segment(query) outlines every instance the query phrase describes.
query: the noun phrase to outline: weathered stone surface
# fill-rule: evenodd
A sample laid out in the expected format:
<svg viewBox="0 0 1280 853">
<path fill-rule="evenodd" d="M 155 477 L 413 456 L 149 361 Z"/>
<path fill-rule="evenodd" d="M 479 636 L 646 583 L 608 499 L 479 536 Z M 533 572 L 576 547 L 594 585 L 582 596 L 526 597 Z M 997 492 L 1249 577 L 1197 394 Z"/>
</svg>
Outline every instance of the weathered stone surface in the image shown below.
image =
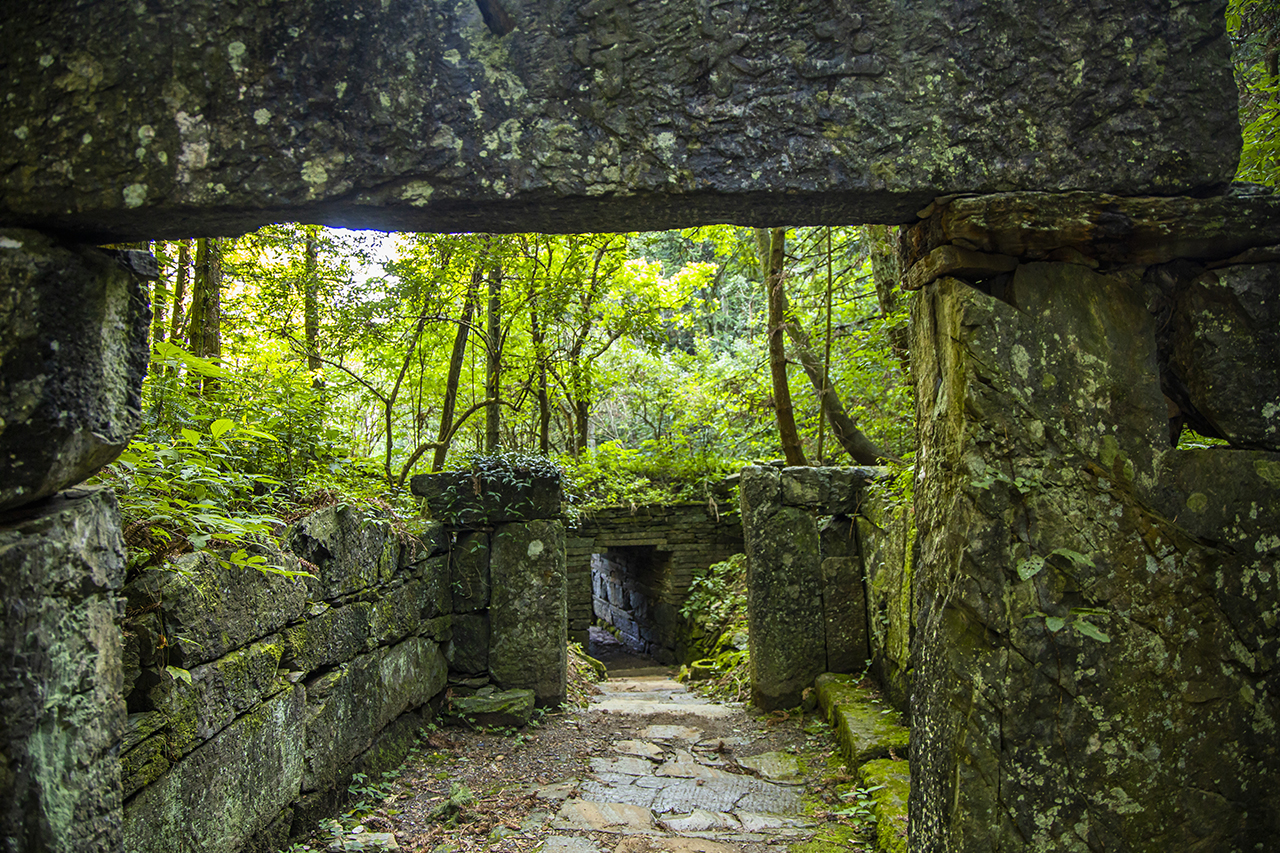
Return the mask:
<svg viewBox="0 0 1280 853">
<path fill-rule="evenodd" d="M 374 604 L 369 602 L 358 602 L 347 605 L 328 609 L 317 615 L 309 616 L 297 624 L 289 627 L 283 632 L 284 656 L 282 662 L 285 667 L 304 672 L 310 672 L 335 663 L 351 659 L 366 648 L 370 641 Z"/>
<path fill-rule="evenodd" d="M 539 705 L 559 705 L 566 696 L 567 658 L 567 619 L 564 556 L 564 529 L 559 521 L 538 520 L 525 523 L 504 524 L 494 530 L 491 548 L 491 590 L 489 671 L 494 681 L 503 688 L 528 688 L 535 692 Z"/>
<path fill-rule="evenodd" d="M 928 218 L 903 231 L 902 240 L 906 281 L 919 286 L 935 278 L 914 271 L 930 253 L 942 247 L 1008 256 L 1027 261 L 1062 261 L 1104 268 L 1160 264 L 1179 258 L 1205 261 L 1229 258 L 1251 247 L 1275 244 L 1280 221 L 1280 198 L 1267 188 L 1238 184 L 1227 194 L 1196 198 L 1131 197 L 1083 192 L 1056 193 L 1016 192 L 956 198 L 932 207 Z"/>
<path fill-rule="evenodd" d="M 114 750 L 124 730 L 126 713 L 121 691 L 121 638 L 114 621 L 117 610 L 115 593 L 124 578 L 125 560 L 115 496 L 106 489 L 75 489 L 0 523 L 0 604 L 5 615 L 0 622 L 0 790 L 0 839 L 15 839 L 15 850 L 65 850 L 77 853 L 119 848 L 121 793 L 119 760 Z"/>
<path fill-rule="evenodd" d="M 915 625 L 912 589 L 915 530 L 913 508 L 906 504 L 889 504 L 882 493 L 871 492 L 863 506 L 863 514 L 857 520 L 865 580 L 869 652 L 872 673 L 883 687 L 890 704 L 904 712 L 909 703 L 910 642 Z"/>
<path fill-rule="evenodd" d="M 369 643 L 373 645 L 383 645 L 395 642 L 413 633 L 431 633 L 433 629 L 427 627 L 440 620 L 451 620 L 450 616 L 445 614 L 449 605 L 449 588 L 445 557 L 429 560 L 422 578 L 410 580 L 402 585 L 383 589 L 378 598 L 371 603 L 372 610 Z"/>
<path fill-rule="evenodd" d="M 471 696 L 456 696 L 450 702 L 450 713 L 457 719 L 476 726 L 522 727 L 527 726 L 535 705 L 534 691 L 526 689 L 517 689 L 498 691 L 488 688 L 489 693 L 482 690 Z"/>
<path fill-rule="evenodd" d="M 301 687 L 285 691 L 243 716 L 135 796 L 124 810 L 124 848 L 132 853 L 237 853 L 246 840 L 270 823 L 286 805 L 297 797 L 302 776 L 306 705 Z"/>
<path fill-rule="evenodd" d="M 848 765 L 854 767 L 873 759 L 895 756 L 906 758 L 910 743 L 910 733 L 897 713 L 882 702 L 881 698 L 850 676 L 825 673 L 816 678 L 815 687 L 819 703 L 835 731 L 837 741 Z"/>
<path fill-rule="evenodd" d="M 147 571 L 124 589 L 131 608 L 146 609 L 159 604 L 164 617 L 170 663 L 189 669 L 198 664 L 216 659 L 234 649 L 272 634 L 300 616 L 306 603 L 307 593 L 304 581 L 225 565 L 207 552 L 197 552 L 178 557 L 172 570 Z"/>
<path fill-rule="evenodd" d="M 766 710 L 798 706 L 802 693 L 826 667 L 819 540 L 815 519 L 806 511 L 796 507 L 778 506 L 774 514 L 758 521 L 759 511 L 748 505 L 744 496 L 743 512 L 748 552 L 747 593 L 753 702 Z M 744 494 L 749 479 L 744 471 Z"/>
<path fill-rule="evenodd" d="M 783 504 L 809 509 L 822 509 L 827 505 L 829 494 L 829 469 L 809 467 L 788 467 L 783 469 L 780 475 L 780 482 Z"/>
<path fill-rule="evenodd" d="M 554 518 L 560 516 L 561 482 L 559 474 L 517 469 L 504 471 L 499 476 L 488 476 L 467 471 L 447 472 L 417 475 L 410 479 L 413 494 L 423 497 L 432 516 L 452 526 L 488 525 L 536 519 Z"/>
<path fill-rule="evenodd" d="M 307 683 L 306 765 L 302 785 L 304 791 L 323 790 L 333 786 L 351 759 L 368 749 L 381 729 L 405 711 L 422 705 L 442 690 L 447 680 L 447 664 L 437 644 L 424 638 L 412 637 L 395 646 L 381 648 L 343 664 L 335 670 Z"/>
<path fill-rule="evenodd" d="M 1219 434 L 1236 446 L 1280 450 L 1280 320 L 1280 264 L 1225 267 L 1206 274 L 1177 294 L 1172 319 L 1170 366 L 1185 387 L 1191 405 Z"/>
<path fill-rule="evenodd" d="M 149 357 L 150 306 L 139 281 L 104 252 L 91 248 L 64 244 L 48 236 L 27 231 L 0 231 L 0 511 L 37 500 L 82 481 L 118 456 L 141 424 L 140 392 Z"/>
<path fill-rule="evenodd" d="M 849 8 L 811 0 L 778 6 L 743 4 L 712 8 L 648 0 L 621 5 L 506 2 L 517 28 L 501 38 L 488 31 L 474 2 L 422 5 L 395 1 L 358 12 L 331 4 L 242 5 L 167 0 L 141 15 L 93 5 L 6 6 L 0 21 L 9 100 L 1 120 L 0 221 L 130 239 L 229 233 L 284 219 L 406 230 L 625 231 L 718 221 L 901 222 L 939 193 L 1027 189 L 1169 194 L 1230 180 L 1241 146 L 1222 9 L 1211 3 L 1170 8 L 1153 0 L 1090 9 L 1027 3 L 919 6 L 904 0 L 878 0 Z"/>
<path fill-rule="evenodd" d="M 876 840 L 878 853 L 908 853 L 908 805 L 910 785 L 910 770 L 907 762 L 887 759 L 878 759 L 867 762 L 857 769 L 857 774 L 862 787 L 871 791 L 872 811 L 875 816 Z"/>
<path fill-rule="evenodd" d="M 912 311 L 921 461 L 915 488 L 920 553 L 915 565 L 916 638 L 913 644 L 911 820 L 914 846 L 959 852 L 1009 849 L 1264 849 L 1273 842 L 1278 809 L 1274 630 L 1277 602 L 1273 564 L 1258 574 L 1258 560 L 1273 563 L 1274 535 L 1249 531 L 1276 530 L 1279 507 L 1265 483 L 1275 454 L 1206 456 L 1150 452 L 1165 440 L 1144 320 L 1117 280 L 1076 275 L 1075 282 L 1042 275 L 1035 307 L 1014 296 L 1018 310 L 947 278 L 925 288 Z M 1242 481 L 1239 490 L 1222 483 L 1223 476 Z"/>
<path fill-rule="evenodd" d="M 351 506 L 334 506 L 321 509 L 296 523 L 285 536 L 284 547 L 314 566 L 315 578 L 306 580 L 310 597 L 315 600 L 329 599 L 361 590 L 373 584 L 389 580 L 399 567 L 401 545 L 385 519 L 366 514 Z"/>
<path fill-rule="evenodd" d="M 278 636 L 232 652 L 214 661 L 194 667 L 189 672 L 191 684 L 162 673 L 160 682 L 149 692 L 150 705 L 163 716 L 167 759 L 176 760 L 204 741 L 209 740 L 243 713 L 286 686 L 277 676 L 283 649 Z"/>
<path fill-rule="evenodd" d="M 971 281 L 976 281 L 1014 270 L 1018 263 L 1016 259 L 1007 255 L 985 253 L 950 244 L 946 244 L 929 251 L 925 256 L 909 268 L 903 279 L 902 286 L 904 290 L 916 290 L 944 276 L 950 276 Z"/>
<path fill-rule="evenodd" d="M 824 645 L 826 653 L 825 670 L 833 672 L 858 672 L 864 669 L 869 658 L 866 617 L 867 611 L 862 579 L 862 561 L 855 557 L 826 557 L 821 564 L 822 586 L 822 613 L 825 631 Z"/>
<path fill-rule="evenodd" d="M 490 600 L 489 539 L 490 534 L 486 531 L 460 532 L 450 555 L 450 570 L 453 592 L 453 607 L 455 613 L 468 613 L 487 608 Z"/>
<path fill-rule="evenodd" d="M 489 671 L 490 626 L 488 614 L 459 614 L 454 616 L 452 638 L 446 648 L 446 655 L 451 671 L 469 674 L 483 674 Z"/>
</svg>

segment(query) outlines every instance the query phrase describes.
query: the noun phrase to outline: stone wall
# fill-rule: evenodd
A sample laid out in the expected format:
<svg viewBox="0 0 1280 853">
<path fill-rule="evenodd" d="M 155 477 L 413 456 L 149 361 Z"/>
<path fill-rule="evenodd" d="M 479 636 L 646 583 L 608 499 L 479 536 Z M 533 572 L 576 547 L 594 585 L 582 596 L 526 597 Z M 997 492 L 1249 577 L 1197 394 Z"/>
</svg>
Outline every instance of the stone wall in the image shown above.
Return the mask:
<svg viewBox="0 0 1280 853">
<path fill-rule="evenodd" d="M 635 649 L 669 663 L 688 663 L 686 627 L 678 615 L 695 574 L 743 549 L 741 520 L 736 512 L 722 511 L 703 502 L 677 505 L 601 509 L 582 516 L 566 535 L 566 559 L 569 584 L 570 638 L 584 643 L 593 616 L 618 628 Z"/>
<path fill-rule="evenodd" d="M 565 699 L 567 687 L 567 628 L 565 534 L 560 518 L 561 487 L 558 470 L 549 465 L 537 470 L 511 469 L 500 456 L 474 470 L 413 476 L 411 490 L 424 498 L 429 513 L 444 521 L 451 569 L 455 634 L 447 652 L 454 694 L 461 696 L 493 691 L 530 691 L 539 706 L 556 706 Z"/>
<path fill-rule="evenodd" d="M 268 574 L 227 565 L 205 551 L 182 556 L 169 568 L 145 572 L 125 586 L 123 693 L 130 711 L 119 755 L 125 849 L 131 851 L 272 851 L 333 813 L 354 772 L 376 773 L 399 764 L 418 730 L 431 719 L 447 679 L 444 645 L 450 638 L 452 602 L 444 533 L 440 524 L 421 525 L 415 535 L 380 514 L 329 506 L 298 522 L 286 533 L 283 551 L 271 544 L 257 547 L 270 564 L 290 572 L 309 571 L 315 578 Z"/>
<path fill-rule="evenodd" d="M 1280 815 L 1280 689 L 1276 624 L 1280 617 L 1280 389 L 1276 364 L 1280 272 L 1276 197 L 1255 193 L 1200 200 L 1013 195 L 941 203 L 903 239 L 907 279 L 922 288 L 914 301 L 912 359 L 920 430 L 915 488 L 919 554 L 914 563 L 915 636 L 912 646 L 912 846 L 925 851 L 1261 850 L 1273 848 Z M 1232 447 L 1170 448 L 1184 422 L 1231 440 Z"/>
<path fill-rule="evenodd" d="M 881 468 L 824 468 L 751 466 L 742 471 L 740 496 L 748 565 L 748 609 L 753 702 L 766 710 L 796 706 L 821 672 L 861 672 L 869 657 L 865 552 L 859 540 L 861 506 L 867 486 L 885 473 Z"/>
</svg>

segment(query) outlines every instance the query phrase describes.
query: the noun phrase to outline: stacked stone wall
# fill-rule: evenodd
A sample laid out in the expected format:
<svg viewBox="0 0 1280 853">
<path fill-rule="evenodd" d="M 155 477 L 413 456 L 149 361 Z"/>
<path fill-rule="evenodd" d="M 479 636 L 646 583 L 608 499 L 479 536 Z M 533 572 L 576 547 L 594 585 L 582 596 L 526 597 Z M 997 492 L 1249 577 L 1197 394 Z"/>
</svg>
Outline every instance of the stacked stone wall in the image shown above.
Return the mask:
<svg viewBox="0 0 1280 853">
<path fill-rule="evenodd" d="M 606 508 L 583 516 L 566 534 L 566 561 L 569 583 L 570 637 L 584 643 L 593 617 L 618 627 L 635 648 L 664 662 L 688 662 L 687 626 L 678 614 L 695 576 L 713 564 L 743 551 L 742 525 L 737 513 L 703 503 L 631 508 Z"/>
<path fill-rule="evenodd" d="M 415 535 L 376 513 L 329 506 L 295 524 L 284 537 L 285 552 L 269 544 L 256 549 L 271 565 L 288 572 L 307 571 L 315 577 L 289 576 L 230 566 L 206 551 L 186 555 L 166 569 L 145 572 L 125 586 L 123 693 L 129 713 L 119 754 L 125 849 L 132 851 L 272 851 L 333 813 L 354 772 L 376 773 L 395 766 L 405 757 L 416 732 L 431 719 L 448 676 L 444 647 L 451 637 L 452 605 L 444 533 L 440 524 L 420 525 Z"/>
<path fill-rule="evenodd" d="M 915 503 L 919 532 L 913 582 L 916 629 L 911 649 L 912 783 L 910 806 L 913 849 L 934 851 L 1109 850 L 1270 850 L 1280 818 L 1280 691 L 1277 687 L 1280 603 L 1280 388 L 1276 366 L 1280 263 L 1280 202 L 1266 193 L 1245 192 L 1211 199 L 1152 199 L 1016 194 L 939 203 L 903 240 L 907 280 L 921 289 L 913 305 L 912 361 L 919 419 Z M 1185 423 L 1232 445 L 1170 448 Z"/>
<path fill-rule="evenodd" d="M 742 472 L 740 496 L 748 565 L 747 589 L 753 702 L 765 709 L 799 706 L 805 692 L 822 672 L 848 673 L 863 670 L 869 657 L 865 552 L 860 540 L 862 503 L 868 485 L 886 474 L 881 468 L 828 468 L 751 466 Z"/>
</svg>

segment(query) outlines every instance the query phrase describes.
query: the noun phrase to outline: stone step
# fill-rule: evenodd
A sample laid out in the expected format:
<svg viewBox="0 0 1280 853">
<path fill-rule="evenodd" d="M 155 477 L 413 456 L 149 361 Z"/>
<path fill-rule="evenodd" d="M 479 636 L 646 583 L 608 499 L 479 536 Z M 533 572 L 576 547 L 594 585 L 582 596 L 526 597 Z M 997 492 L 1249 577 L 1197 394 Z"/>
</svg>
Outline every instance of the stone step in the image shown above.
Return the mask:
<svg viewBox="0 0 1280 853">
<path fill-rule="evenodd" d="M 861 786 L 871 792 L 872 810 L 876 818 L 877 849 L 883 853 L 907 853 L 908 798 L 910 785 L 909 765 L 907 761 L 887 759 L 878 759 L 864 763 L 857 771 Z"/>
<path fill-rule="evenodd" d="M 817 677 L 816 686 L 819 703 L 836 733 L 836 737 L 849 767 L 855 768 L 870 760 L 884 758 L 907 758 L 909 749 L 910 731 L 903 724 L 899 713 L 881 700 L 875 691 L 860 686 L 857 678 L 851 675 L 827 673 Z"/>
</svg>

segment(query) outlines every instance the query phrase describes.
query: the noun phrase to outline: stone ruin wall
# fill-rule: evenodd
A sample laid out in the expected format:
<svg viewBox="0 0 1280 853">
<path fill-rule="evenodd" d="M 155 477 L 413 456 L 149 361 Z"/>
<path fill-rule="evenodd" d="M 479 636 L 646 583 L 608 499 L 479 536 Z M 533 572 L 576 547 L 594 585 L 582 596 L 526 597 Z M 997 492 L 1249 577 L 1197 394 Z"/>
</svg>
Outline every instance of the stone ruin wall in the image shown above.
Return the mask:
<svg viewBox="0 0 1280 853">
<path fill-rule="evenodd" d="M 566 553 L 570 639 L 586 644 L 587 630 L 595 617 L 617 628 L 632 646 L 664 663 L 690 663 L 689 627 L 678 614 L 696 574 L 744 549 L 741 521 L 737 513 L 700 503 L 676 505 L 602 509 L 583 516 L 566 533 Z"/>
<path fill-rule="evenodd" d="M 911 823 L 914 849 L 947 851 L 1096 850 L 1264 850 L 1273 846 L 1280 813 L 1280 633 L 1280 361 L 1280 207 L 1272 195 L 1244 189 L 1223 197 L 1195 200 L 1013 194 L 940 202 L 902 236 L 906 279 L 919 289 L 912 306 L 912 362 L 918 417 L 915 511 L 919 532 L 913 586 Z M 1231 447 L 1172 449 L 1171 439 L 1184 423 L 1229 440 Z"/>
</svg>

